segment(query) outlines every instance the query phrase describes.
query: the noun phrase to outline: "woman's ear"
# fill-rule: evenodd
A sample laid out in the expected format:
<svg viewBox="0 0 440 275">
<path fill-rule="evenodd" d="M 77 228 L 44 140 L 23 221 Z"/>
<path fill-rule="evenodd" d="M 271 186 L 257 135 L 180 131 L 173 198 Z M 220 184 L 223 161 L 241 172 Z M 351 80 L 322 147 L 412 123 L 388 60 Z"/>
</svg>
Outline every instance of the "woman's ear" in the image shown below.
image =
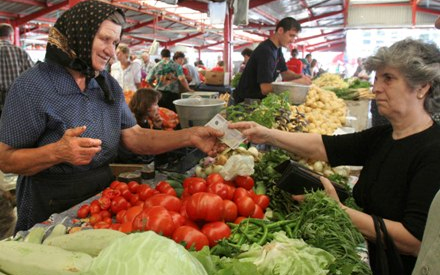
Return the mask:
<svg viewBox="0 0 440 275">
<path fill-rule="evenodd" d="M 424 83 L 426 84 L 422 84 L 420 88 L 417 91 L 417 98 L 420 99 L 424 98 L 427 94 L 429 91 L 431 87 L 431 83 Z"/>
</svg>

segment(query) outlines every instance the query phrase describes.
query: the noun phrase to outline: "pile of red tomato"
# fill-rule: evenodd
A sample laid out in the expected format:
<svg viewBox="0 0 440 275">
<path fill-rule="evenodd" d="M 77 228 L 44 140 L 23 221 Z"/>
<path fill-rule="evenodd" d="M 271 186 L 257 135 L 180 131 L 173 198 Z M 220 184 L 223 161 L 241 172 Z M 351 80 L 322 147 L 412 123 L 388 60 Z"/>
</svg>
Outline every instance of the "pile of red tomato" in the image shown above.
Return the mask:
<svg viewBox="0 0 440 275">
<path fill-rule="evenodd" d="M 134 181 L 127 183 L 116 181 L 112 182 L 110 186 L 103 191 L 100 198 L 92 201 L 89 205 L 82 205 L 76 214 L 80 218 L 89 218 L 89 223 L 95 228 L 109 228 L 127 233 L 131 232 L 151 230 L 170 238 L 179 243 L 185 243 L 187 248 L 194 247 L 197 251 L 208 245 L 213 246 L 221 239 L 230 237 L 231 231 L 226 222 L 233 222 L 238 223 L 243 219 L 248 217 L 257 218 L 263 218 L 265 209 L 269 206 L 269 196 L 255 194 L 253 190 L 254 180 L 249 176 L 238 176 L 232 181 L 226 181 L 217 173 L 212 173 L 206 178 L 192 177 L 186 178 L 183 182 L 183 192 L 180 198 L 176 195 L 175 189 L 165 181 L 160 181 L 154 189 L 146 184 L 140 184 Z"/>
</svg>

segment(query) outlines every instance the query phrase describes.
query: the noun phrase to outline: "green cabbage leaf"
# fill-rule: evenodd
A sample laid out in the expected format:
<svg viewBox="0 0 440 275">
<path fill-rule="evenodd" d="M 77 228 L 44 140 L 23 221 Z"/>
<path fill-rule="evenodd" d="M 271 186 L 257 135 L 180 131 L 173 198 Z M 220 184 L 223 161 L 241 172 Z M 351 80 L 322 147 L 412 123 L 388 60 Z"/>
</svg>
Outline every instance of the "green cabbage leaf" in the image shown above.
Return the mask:
<svg viewBox="0 0 440 275">
<path fill-rule="evenodd" d="M 203 265 L 186 250 L 182 245 L 178 244 L 172 240 L 159 235 L 150 230 L 149 232 L 133 233 L 118 239 L 102 250 L 98 256 L 94 259 L 90 268 L 85 275 L 142 275 L 146 274 L 163 275 L 207 275 Z"/>
</svg>

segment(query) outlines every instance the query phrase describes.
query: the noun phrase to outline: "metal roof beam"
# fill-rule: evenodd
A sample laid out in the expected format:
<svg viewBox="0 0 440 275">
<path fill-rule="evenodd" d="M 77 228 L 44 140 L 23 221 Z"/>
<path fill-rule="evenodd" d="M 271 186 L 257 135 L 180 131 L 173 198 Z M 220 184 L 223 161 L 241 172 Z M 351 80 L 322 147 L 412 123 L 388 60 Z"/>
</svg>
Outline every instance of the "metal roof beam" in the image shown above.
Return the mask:
<svg viewBox="0 0 440 275">
<path fill-rule="evenodd" d="M 29 21 L 36 19 L 42 16 L 52 12 L 60 9 L 68 5 L 69 1 L 67 0 L 65 1 L 64 1 L 41 10 L 18 19 L 12 21 L 11 24 L 15 27 L 21 26 Z"/>
<path fill-rule="evenodd" d="M 24 4 L 28 5 L 33 6 L 47 7 L 47 5 L 43 2 L 36 1 L 32 0 L 2 0 L 6 2 L 17 3 Z"/>
<path fill-rule="evenodd" d="M 295 43 L 301 42 L 317 38 L 322 37 L 324 37 L 330 35 L 344 32 L 344 29 L 339 29 L 341 30 L 337 30 L 326 33 L 322 33 L 317 35 L 307 37 L 303 37 L 296 40 Z"/>
</svg>

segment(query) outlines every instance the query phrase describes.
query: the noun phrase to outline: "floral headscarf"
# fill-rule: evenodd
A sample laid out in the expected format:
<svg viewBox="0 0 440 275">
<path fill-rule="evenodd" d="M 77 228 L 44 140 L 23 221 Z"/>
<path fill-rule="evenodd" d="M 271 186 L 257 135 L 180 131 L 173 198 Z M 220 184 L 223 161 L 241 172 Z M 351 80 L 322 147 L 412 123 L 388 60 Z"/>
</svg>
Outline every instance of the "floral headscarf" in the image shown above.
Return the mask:
<svg viewBox="0 0 440 275">
<path fill-rule="evenodd" d="M 93 40 L 102 22 L 117 11 L 125 18 L 122 10 L 109 4 L 102 2 L 93 0 L 79 3 L 61 15 L 56 22 L 53 28 L 51 28 L 46 49 L 46 59 L 79 72 L 85 75 L 87 79 L 87 83 L 91 78 L 95 78 L 104 92 L 106 102 L 113 103 L 113 98 L 105 81 L 103 76 L 97 71 L 93 69 L 91 56 Z"/>
</svg>

